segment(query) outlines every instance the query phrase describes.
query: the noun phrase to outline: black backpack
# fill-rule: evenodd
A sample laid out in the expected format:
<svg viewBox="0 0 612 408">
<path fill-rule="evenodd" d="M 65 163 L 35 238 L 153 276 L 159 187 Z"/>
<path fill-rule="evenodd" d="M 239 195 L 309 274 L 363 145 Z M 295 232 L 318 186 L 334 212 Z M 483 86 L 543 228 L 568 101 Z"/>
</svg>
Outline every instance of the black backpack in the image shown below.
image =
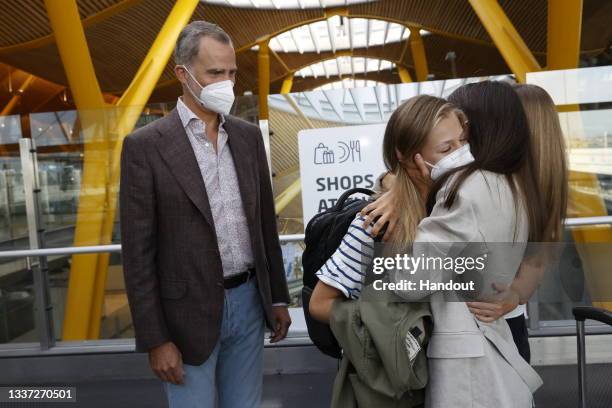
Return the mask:
<svg viewBox="0 0 612 408">
<path fill-rule="evenodd" d="M 302 303 L 309 336 L 315 345 L 325 354 L 335 358 L 341 358 L 341 349 L 328 324 L 322 323 L 310 317 L 309 308 L 310 298 L 318 280 L 315 274 L 333 254 L 340 245 L 357 213 L 371 201 L 365 199 L 355 198 L 349 199 L 351 195 L 358 193 L 373 195 L 374 191 L 364 188 L 353 188 L 343 193 L 333 207 L 314 216 L 307 225 L 305 232 L 305 248 L 302 256 L 303 276 Z"/>
</svg>

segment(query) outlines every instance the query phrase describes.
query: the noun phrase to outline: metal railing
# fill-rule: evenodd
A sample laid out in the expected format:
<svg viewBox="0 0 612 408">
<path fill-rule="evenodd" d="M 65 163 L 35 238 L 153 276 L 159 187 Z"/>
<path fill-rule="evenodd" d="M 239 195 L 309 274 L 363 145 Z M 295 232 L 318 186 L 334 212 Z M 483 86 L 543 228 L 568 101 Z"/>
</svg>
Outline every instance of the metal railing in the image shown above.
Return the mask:
<svg viewBox="0 0 612 408">
<path fill-rule="evenodd" d="M 76 247 L 64 247 L 20 250 L 0 251 L 0 259 L 5 258 L 20 258 L 46 256 L 59 255 L 92 254 L 91 253 L 121 253 L 121 244 L 112 244 L 110 245 L 84 246 Z M 591 217 L 569 218 L 564 221 L 565 227 L 574 227 L 600 225 L 612 225 L 612 216 L 599 216 L 597 217 Z M 278 236 L 281 243 L 290 242 L 299 242 L 304 240 L 305 234 L 290 234 Z"/>
<path fill-rule="evenodd" d="M 71 354 L 75 353 L 133 351 L 134 347 L 133 339 L 121 339 L 73 342 L 63 342 L 56 346 L 54 336 L 50 331 L 53 325 L 50 315 L 49 305 L 42 309 L 37 308 L 37 314 L 46 316 L 37 316 L 37 323 L 49 326 L 43 327 L 38 327 L 39 343 L 10 343 L 0 344 L 0 357 L 13 356 L 22 356 L 36 354 Z M 22 250 L 0 251 L 0 258 L 25 258 L 28 269 L 31 269 L 34 275 L 43 273 L 42 269 L 31 268 L 35 261 L 48 256 L 105 253 L 121 253 L 121 244 L 91 246 L 52 248 L 42 248 Z M 566 227 L 574 227 L 600 225 L 612 225 L 612 216 L 573 218 L 565 220 Z M 574 334 L 570 327 L 545 327 L 542 336 L 560 336 Z M 533 334 L 534 324 L 540 329 L 537 308 L 537 296 L 529 305 L 530 324 Z M 299 336 L 286 340 L 282 346 L 302 345 L 309 344 L 309 339 L 302 332 Z M 280 242 L 296 242 L 303 241 L 305 234 L 279 235 Z M 48 289 L 35 284 L 35 296 L 44 296 Z M 608 329 L 595 326 L 589 329 L 589 333 L 610 333 Z M 106 348 L 104 342 L 109 342 Z"/>
<path fill-rule="evenodd" d="M 569 218 L 564 221 L 564 225 L 567 227 L 590 226 L 595 225 L 612 225 L 612 216 L 599 216 L 595 217 L 589 217 Z"/>
</svg>

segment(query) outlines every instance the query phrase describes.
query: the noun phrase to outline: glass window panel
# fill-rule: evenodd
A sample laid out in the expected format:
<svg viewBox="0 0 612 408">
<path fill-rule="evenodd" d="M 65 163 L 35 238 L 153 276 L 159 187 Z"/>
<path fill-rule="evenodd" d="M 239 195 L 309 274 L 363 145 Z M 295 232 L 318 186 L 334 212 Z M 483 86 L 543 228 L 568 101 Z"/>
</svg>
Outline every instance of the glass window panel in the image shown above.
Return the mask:
<svg viewBox="0 0 612 408">
<path fill-rule="evenodd" d="M 316 36 L 321 51 L 332 51 L 332 42 L 337 50 L 351 49 L 351 38 L 353 48 L 361 48 L 395 42 L 408 38 L 409 30 L 403 26 L 381 20 L 333 16 L 327 20 L 315 22 L 310 24 L 297 27 L 287 32 L 282 33 L 275 37 L 278 41 L 271 41 L 270 46 L 275 52 L 295 52 L 299 47 L 305 52 L 316 52 L 316 47 L 312 39 L 312 35 Z M 292 36 L 301 44 L 297 48 Z M 369 38 L 366 34 L 369 23 L 370 29 Z M 386 40 L 385 36 L 387 27 L 389 27 Z M 403 38 L 399 38 L 403 30 Z M 330 32 L 334 40 L 330 39 Z"/>
<path fill-rule="evenodd" d="M 0 116 L 0 144 L 4 145 L 0 157 L 0 250 L 25 249 L 29 248 L 26 211 L 25 206 L 25 194 L 23 184 L 22 168 L 20 159 L 19 140 L 22 136 L 21 121 L 20 115 Z M 2 266 L 0 262 L 0 281 L 3 274 Z"/>
<path fill-rule="evenodd" d="M 236 7 L 251 8 L 274 9 L 293 9 L 328 8 L 344 6 L 374 1 L 375 0 L 199 0 L 203 3 Z"/>
<path fill-rule="evenodd" d="M 24 259 L 0 259 L 0 344 L 11 343 L 27 343 L 38 342 L 37 322 L 35 316 L 35 297 L 32 272 L 28 270 Z"/>
<path fill-rule="evenodd" d="M 5 251 L 29 249 L 28 227 L 25 203 L 25 195 L 19 147 L 19 141 L 22 137 L 21 120 L 21 115 L 0 116 L 0 143 L 3 148 L 0 154 L 0 251 Z M 35 298 L 32 273 L 28 271 L 25 259 L 19 258 L 2 258 L 0 262 L 0 344 L 7 343 L 38 342 L 36 322 L 34 311 Z"/>
<path fill-rule="evenodd" d="M 7 116 L 0 116 L 0 144 L 17 144 L 22 134 L 21 128 L 20 115 L 9 115 Z"/>
<path fill-rule="evenodd" d="M 544 88 L 551 96 L 556 105 L 596 103 L 612 101 L 612 66 L 584 68 L 567 70 L 535 72 L 527 74 L 527 82 Z"/>
<path fill-rule="evenodd" d="M 318 77 L 326 75 L 325 69 L 328 75 L 333 76 L 338 75 L 338 65 L 342 75 L 351 75 L 355 73 L 364 73 L 367 65 L 367 72 L 377 71 L 380 65 L 380 70 L 391 70 L 395 65 L 388 61 L 381 61 L 377 59 L 364 58 L 360 57 L 338 57 L 338 58 L 315 63 L 297 71 L 296 75 L 303 77 L 313 76 Z"/>
</svg>

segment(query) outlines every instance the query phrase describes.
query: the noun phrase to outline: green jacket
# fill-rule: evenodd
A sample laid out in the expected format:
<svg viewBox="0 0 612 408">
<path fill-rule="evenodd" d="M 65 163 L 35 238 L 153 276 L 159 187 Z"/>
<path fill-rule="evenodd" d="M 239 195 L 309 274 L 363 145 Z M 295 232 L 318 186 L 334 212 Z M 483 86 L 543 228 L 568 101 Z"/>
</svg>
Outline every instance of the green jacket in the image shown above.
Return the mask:
<svg viewBox="0 0 612 408">
<path fill-rule="evenodd" d="M 335 301 L 330 320 L 330 326 L 343 350 L 343 358 L 334 384 L 331 408 L 385 408 L 389 407 L 408 408 L 420 406 L 424 401 L 424 392 L 427 381 L 427 363 L 425 349 L 428 341 L 429 325 L 431 314 L 428 302 L 408 303 L 389 291 L 376 291 L 371 285 L 364 288 L 360 299 L 352 301 Z"/>
</svg>

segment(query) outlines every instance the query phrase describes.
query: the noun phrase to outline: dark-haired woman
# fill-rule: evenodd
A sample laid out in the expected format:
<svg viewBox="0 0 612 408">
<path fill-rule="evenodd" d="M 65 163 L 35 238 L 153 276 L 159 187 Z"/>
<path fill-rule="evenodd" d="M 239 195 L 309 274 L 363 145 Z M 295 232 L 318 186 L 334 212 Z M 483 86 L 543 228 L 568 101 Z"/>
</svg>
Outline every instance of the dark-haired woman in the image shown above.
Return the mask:
<svg viewBox="0 0 612 408">
<path fill-rule="evenodd" d="M 460 257 L 466 255 L 486 257 L 486 267 L 481 275 L 471 276 L 479 285 L 481 299 L 489 296 L 493 284 L 511 283 L 523 259 L 527 240 L 540 241 L 544 233 L 545 210 L 539 195 L 531 154 L 529 128 L 521 102 L 509 84 L 486 81 L 461 87 L 450 96 L 449 100 L 464 111 L 469 121 L 469 142 L 474 161 L 457 167 L 450 163 L 429 163 L 436 176 L 429 195 L 430 214 L 419 224 L 412 250 L 412 255 L 428 258 Z M 400 295 L 411 301 L 430 301 L 434 327 L 427 353 L 429 360 L 429 380 L 426 403 L 427 407 L 532 407 L 532 393 L 541 385 L 541 379 L 518 352 L 507 323 L 502 319 L 487 323 L 477 320 L 469 310 L 463 298 L 444 290 L 399 290 Z M 396 279 L 414 281 L 418 289 L 422 282 L 447 282 L 468 278 L 442 270 L 422 269 L 397 274 Z M 416 156 L 417 165 L 422 166 L 422 158 Z"/>
</svg>

